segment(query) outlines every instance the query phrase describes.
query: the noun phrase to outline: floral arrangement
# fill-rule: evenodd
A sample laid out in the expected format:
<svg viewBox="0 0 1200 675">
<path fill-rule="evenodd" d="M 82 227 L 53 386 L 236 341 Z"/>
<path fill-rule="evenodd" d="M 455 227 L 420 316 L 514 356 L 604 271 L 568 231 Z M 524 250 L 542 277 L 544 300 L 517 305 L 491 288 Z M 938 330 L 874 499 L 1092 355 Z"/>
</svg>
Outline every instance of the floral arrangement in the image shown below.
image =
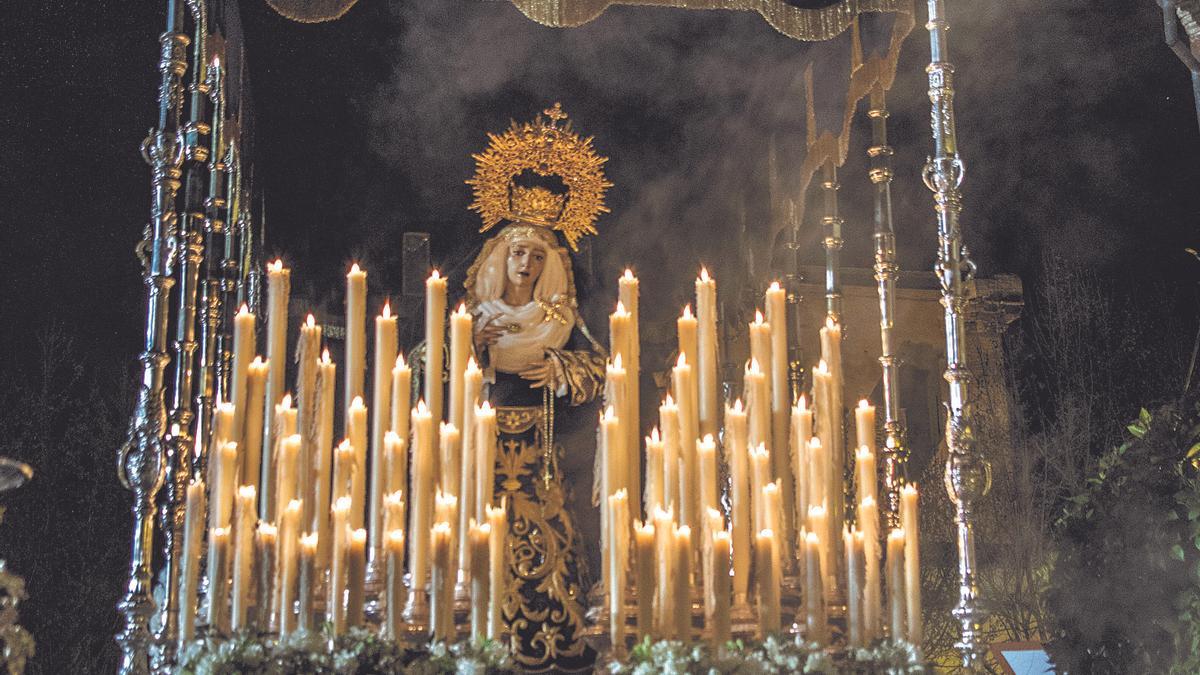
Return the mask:
<svg viewBox="0 0 1200 675">
<path fill-rule="evenodd" d="M 355 628 L 338 637 L 330 637 L 327 631 L 316 633 L 300 632 L 281 638 L 244 633 L 228 638 L 207 637 L 189 643 L 179 655 L 175 672 L 181 675 L 370 675 L 408 674 L 421 675 L 479 675 L 508 672 L 512 669 L 509 655 L 503 644 L 489 639 L 451 644 L 434 642 L 421 649 L 409 649 L 370 630 Z"/>
<path fill-rule="evenodd" d="M 707 645 L 688 645 L 675 641 L 652 641 L 647 637 L 633 649 L 628 659 L 609 663 L 609 672 L 615 675 L 648 675 L 661 673 L 669 675 L 713 675 L 720 674 L 759 675 L 791 673 L 809 673 L 830 675 L 869 674 L 905 675 L 929 672 L 917 648 L 904 641 L 880 641 L 868 648 L 857 648 L 837 657 L 832 656 L 816 643 L 807 643 L 798 637 L 793 639 L 776 636 L 769 636 L 761 643 L 748 643 L 738 640 L 727 643 L 715 655 Z"/>
</svg>

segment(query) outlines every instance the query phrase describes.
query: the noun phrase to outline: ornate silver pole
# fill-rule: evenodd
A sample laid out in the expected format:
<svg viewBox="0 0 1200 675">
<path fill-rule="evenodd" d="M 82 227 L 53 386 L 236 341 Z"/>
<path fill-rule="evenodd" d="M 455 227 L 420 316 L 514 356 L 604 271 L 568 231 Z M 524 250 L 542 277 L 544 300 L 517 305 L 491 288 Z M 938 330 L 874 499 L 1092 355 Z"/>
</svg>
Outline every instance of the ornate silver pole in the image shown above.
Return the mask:
<svg viewBox="0 0 1200 675">
<path fill-rule="evenodd" d="M 949 453 L 946 471 L 946 487 L 956 507 L 955 517 L 959 558 L 960 598 L 953 614 L 961 623 L 961 637 L 957 645 L 961 655 L 963 670 L 980 673 L 984 666 L 984 647 L 980 639 L 984 616 L 979 599 L 980 593 L 976 578 L 976 557 L 973 519 L 975 505 L 990 488 L 990 467 L 975 447 L 969 400 L 970 373 L 965 362 L 965 309 L 969 298 L 966 286 L 973 278 L 975 269 L 963 241 L 959 217 L 962 208 L 960 187 L 965 169 L 957 151 L 953 101 L 953 66 L 946 61 L 948 24 L 945 18 L 945 0 L 928 0 L 928 30 L 930 34 L 931 60 L 927 68 L 931 106 L 931 123 L 935 154 L 924 167 L 923 181 L 934 194 L 939 234 L 938 260 L 935 269 L 941 285 L 947 356 L 947 368 L 944 376 L 949 385 L 949 412 L 945 434 Z"/>
<path fill-rule="evenodd" d="M 224 170 L 221 174 L 225 181 L 223 197 L 221 204 L 223 232 L 223 246 L 220 265 L 221 314 L 217 336 L 218 360 L 217 392 L 220 401 L 230 401 L 232 397 L 231 387 L 232 375 L 232 329 L 235 315 L 238 310 L 237 300 L 236 207 L 238 200 L 238 186 L 240 157 L 234 139 L 238 135 L 235 120 L 229 119 L 224 122 L 225 126 L 233 125 L 235 132 L 225 134 L 229 140 L 223 163 Z"/>
<path fill-rule="evenodd" d="M 895 285 L 899 270 L 896 260 L 896 244 L 893 223 L 890 186 L 893 178 L 892 161 L 893 149 L 888 145 L 886 93 L 881 84 L 877 82 L 871 93 L 868 115 L 871 120 L 873 140 L 868 152 L 871 162 L 869 177 L 875 188 L 874 229 L 875 261 L 874 268 L 879 298 L 881 345 L 880 361 L 882 372 L 885 443 L 883 451 L 883 478 L 885 493 L 885 511 L 889 524 L 894 527 L 899 524 L 899 494 L 904 480 L 908 453 L 906 432 L 899 414 L 898 370 L 901 360 L 896 356 L 893 335 L 895 312 Z"/>
<path fill-rule="evenodd" d="M 197 393 L 197 405 L 198 417 L 196 429 L 200 465 L 205 466 L 207 462 L 214 406 L 218 395 L 218 345 L 217 338 L 220 328 L 222 297 L 219 239 L 225 232 L 223 213 L 225 204 L 224 191 L 226 166 L 225 162 L 224 123 L 225 105 L 223 73 L 218 54 L 214 53 L 209 96 L 213 104 L 210 146 L 208 195 L 204 203 L 206 211 L 203 262 L 204 282 L 201 288 L 200 310 L 202 314 L 199 368 L 201 379 Z"/>
<path fill-rule="evenodd" d="M 175 201 L 179 187 L 185 142 L 180 123 L 183 94 L 182 79 L 187 67 L 186 50 L 190 38 L 181 31 L 183 24 L 180 0 L 168 0 L 166 30 L 161 36 L 158 68 L 160 75 L 158 125 L 142 143 L 141 151 L 152 171 L 152 195 L 151 218 L 138 251 L 143 263 L 143 280 L 147 288 L 144 347 L 140 357 L 141 381 L 127 439 L 118 455 L 118 477 L 133 494 L 134 527 L 126 593 L 117 607 L 124 617 L 124 628 L 115 636 L 122 652 L 120 672 L 129 675 L 149 673 L 150 617 L 154 610 L 151 588 L 155 498 L 164 480 L 166 422 L 164 369 L 170 359 L 167 350 L 167 321 L 177 221 Z"/>
<path fill-rule="evenodd" d="M 787 294 L 787 303 L 790 313 L 789 320 L 788 371 L 792 400 L 796 399 L 805 386 L 805 356 L 802 342 L 799 338 L 802 333 L 803 325 L 800 314 L 800 306 L 803 300 L 803 295 L 800 287 L 804 280 L 803 273 L 800 266 L 800 224 L 796 214 L 795 201 L 788 200 L 790 233 L 786 248 L 788 252 L 788 269 L 785 275 L 785 283 Z"/>
<path fill-rule="evenodd" d="M 195 468 L 192 464 L 194 414 L 192 404 L 194 386 L 196 301 L 199 268 L 202 258 L 204 221 L 203 198 L 207 175 L 209 125 L 207 121 L 208 93 L 206 62 L 207 11 L 203 0 L 188 0 L 187 5 L 194 23 L 193 70 L 190 87 L 190 105 L 189 120 L 184 127 L 184 192 L 176 243 L 178 296 L 174 345 L 174 381 L 170 419 L 171 435 L 167 447 L 166 478 L 167 494 L 160 516 L 160 527 L 163 533 L 164 601 L 159 610 L 160 631 L 156 638 L 165 660 L 170 661 L 176 643 L 180 561 L 186 488 Z"/>
<path fill-rule="evenodd" d="M 840 323 L 842 307 L 842 294 L 840 280 L 840 252 L 843 246 L 842 230 L 843 220 L 839 215 L 837 167 L 833 158 L 827 160 L 823 168 L 823 179 L 821 185 L 823 191 L 825 212 L 822 221 L 824 231 L 823 244 L 826 254 L 826 316 Z"/>
</svg>

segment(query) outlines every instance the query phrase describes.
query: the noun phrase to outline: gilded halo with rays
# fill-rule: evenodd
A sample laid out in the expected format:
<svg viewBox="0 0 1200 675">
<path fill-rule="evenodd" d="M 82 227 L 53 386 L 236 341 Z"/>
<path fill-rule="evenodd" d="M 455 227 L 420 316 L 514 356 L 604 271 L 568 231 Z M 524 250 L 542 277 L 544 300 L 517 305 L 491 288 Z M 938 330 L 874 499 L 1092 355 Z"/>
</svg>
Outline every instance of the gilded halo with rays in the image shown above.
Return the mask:
<svg viewBox="0 0 1200 675">
<path fill-rule="evenodd" d="M 578 250 L 577 243 L 583 236 L 596 233 L 595 223 L 600 213 L 610 212 L 604 203 L 605 191 L 613 185 L 604 176 L 603 165 L 608 159 L 598 155 L 592 145 L 592 137 L 582 138 L 572 131 L 570 123 L 558 126 L 567 117 L 558 102 L 531 122 L 518 124 L 514 121 L 504 134 L 488 134 L 491 143 L 483 153 L 473 155 L 477 165 L 474 177 L 466 182 L 473 187 L 474 200 L 470 208 L 480 214 L 483 222 L 480 232 L 485 232 L 504 220 L 525 222 L 561 231 L 572 250 Z M 542 186 L 519 186 L 514 181 L 528 171 L 543 178 L 558 178 L 566 188 L 566 194 L 557 194 Z"/>
</svg>

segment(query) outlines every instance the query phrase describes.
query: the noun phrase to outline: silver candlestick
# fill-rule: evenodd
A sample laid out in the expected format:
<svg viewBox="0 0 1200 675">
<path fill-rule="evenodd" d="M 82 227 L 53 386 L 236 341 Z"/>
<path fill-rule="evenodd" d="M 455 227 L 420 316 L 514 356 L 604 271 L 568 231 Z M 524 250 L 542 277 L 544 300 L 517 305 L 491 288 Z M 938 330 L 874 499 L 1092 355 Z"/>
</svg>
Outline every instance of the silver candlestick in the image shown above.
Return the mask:
<svg viewBox="0 0 1200 675">
<path fill-rule="evenodd" d="M 990 465 L 976 448 L 972 430 L 969 386 L 972 376 L 965 363 L 965 310 L 969 298 L 967 286 L 974 277 L 975 267 L 964 244 L 959 218 L 962 206 L 960 188 L 965 169 L 957 151 L 953 98 L 953 66 L 947 62 L 947 25 L 944 0 L 928 0 L 928 29 L 930 36 L 931 58 L 927 68 L 931 106 L 931 123 L 935 152 L 924 167 L 923 176 L 925 184 L 934 194 L 939 236 L 938 258 L 935 269 L 940 282 L 944 309 L 947 368 L 944 376 L 949 385 L 948 416 L 945 435 L 949 453 L 945 479 L 946 488 L 956 507 L 955 518 L 959 559 L 959 601 L 953 612 L 961 625 L 961 636 L 958 644 L 963 670 L 970 672 L 983 672 L 985 645 L 980 640 L 985 613 L 980 606 L 973 518 L 976 504 L 990 488 Z"/>
</svg>

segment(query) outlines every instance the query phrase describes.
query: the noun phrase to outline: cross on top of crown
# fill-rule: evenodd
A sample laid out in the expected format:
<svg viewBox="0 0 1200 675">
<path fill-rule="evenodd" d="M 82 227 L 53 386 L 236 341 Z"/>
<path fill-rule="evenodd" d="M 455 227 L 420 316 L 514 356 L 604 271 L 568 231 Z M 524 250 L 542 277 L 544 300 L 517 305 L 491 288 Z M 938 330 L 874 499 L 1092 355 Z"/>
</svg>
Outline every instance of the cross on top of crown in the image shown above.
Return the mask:
<svg viewBox="0 0 1200 675">
<path fill-rule="evenodd" d="M 552 128 L 557 129 L 557 123 L 562 120 L 566 119 L 568 116 L 562 109 L 561 103 L 557 102 L 551 107 L 542 112 L 551 120 L 549 127 Z"/>
</svg>

